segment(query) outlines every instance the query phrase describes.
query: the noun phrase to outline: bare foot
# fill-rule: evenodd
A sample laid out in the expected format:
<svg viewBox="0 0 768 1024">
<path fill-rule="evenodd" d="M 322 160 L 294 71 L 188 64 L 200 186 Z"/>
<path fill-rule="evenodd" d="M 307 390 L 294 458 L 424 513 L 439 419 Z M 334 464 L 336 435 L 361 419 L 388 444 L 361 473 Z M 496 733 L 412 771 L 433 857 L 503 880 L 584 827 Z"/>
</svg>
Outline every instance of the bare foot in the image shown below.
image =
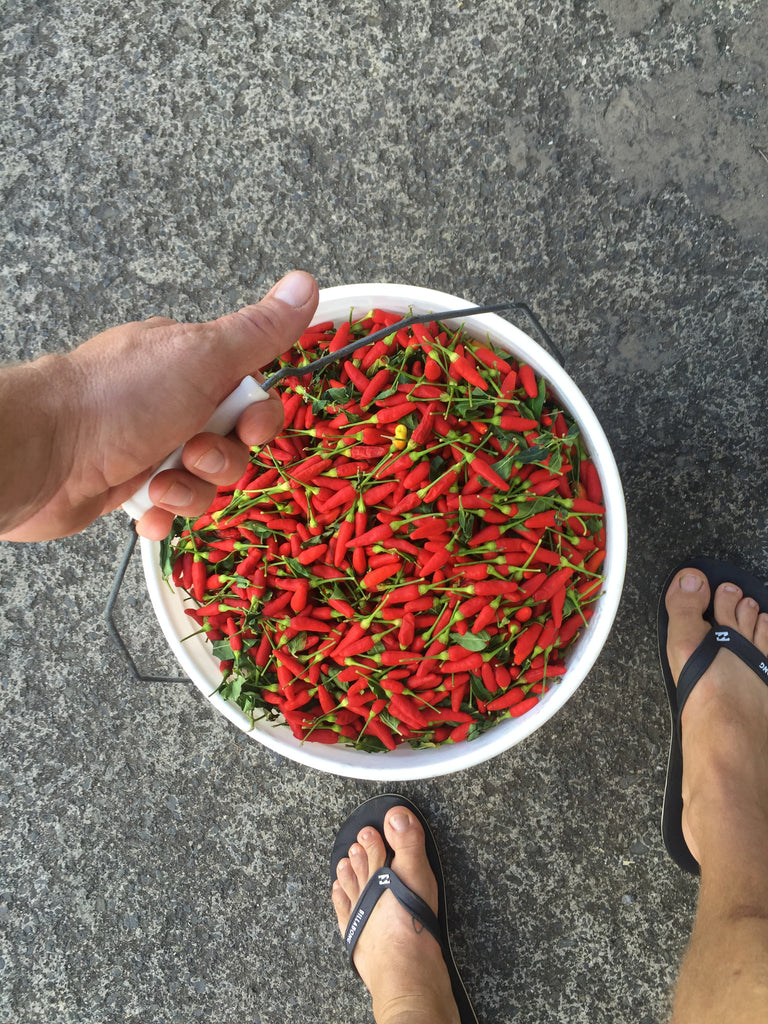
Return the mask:
<svg viewBox="0 0 768 1024">
<path fill-rule="evenodd" d="M 380 898 L 363 929 L 354 951 L 354 964 L 372 996 L 374 1017 L 379 1024 L 459 1024 L 459 1014 L 453 997 L 449 975 L 439 944 L 429 932 L 421 928 L 388 890 Z M 423 829 L 420 822 L 403 806 L 388 810 L 384 824 L 384 834 L 394 854 L 391 866 L 401 879 L 437 913 L 437 884 L 426 855 Z M 385 864 L 386 854 L 381 835 L 374 827 L 363 828 L 349 851 L 349 857 L 339 861 L 332 897 L 341 933 L 345 933 L 352 909 L 371 875 Z"/>
<path fill-rule="evenodd" d="M 691 852 L 702 867 L 702 878 L 708 858 L 732 858 L 735 845 L 740 848 L 740 859 L 752 856 L 762 865 L 768 858 L 768 686 L 732 652 L 722 648 L 689 696 L 681 717 L 683 760 L 683 834 Z M 709 583 L 701 571 L 687 567 L 675 576 L 665 598 L 669 619 L 667 651 L 672 674 L 677 682 L 682 667 L 711 627 L 703 617 L 710 598 Z M 768 614 L 760 614 L 758 605 L 733 584 L 723 582 L 715 592 L 714 616 L 717 623 L 737 630 L 768 656 Z"/>
</svg>

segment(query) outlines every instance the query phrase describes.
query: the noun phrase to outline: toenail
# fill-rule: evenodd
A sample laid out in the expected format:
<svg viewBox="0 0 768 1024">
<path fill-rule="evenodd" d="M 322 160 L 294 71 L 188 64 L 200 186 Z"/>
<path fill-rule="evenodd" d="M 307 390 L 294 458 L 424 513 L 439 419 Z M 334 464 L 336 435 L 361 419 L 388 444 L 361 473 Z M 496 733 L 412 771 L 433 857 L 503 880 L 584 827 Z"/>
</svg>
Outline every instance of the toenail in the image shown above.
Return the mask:
<svg viewBox="0 0 768 1024">
<path fill-rule="evenodd" d="M 680 586 L 682 590 L 689 592 L 694 592 L 701 589 L 703 581 L 699 576 L 691 574 L 684 574 L 680 580 Z"/>
<path fill-rule="evenodd" d="M 376 834 L 375 830 L 372 828 L 364 828 L 360 833 L 358 838 L 361 842 L 368 843 L 374 841 Z"/>
<path fill-rule="evenodd" d="M 410 816 L 406 811 L 398 811 L 390 817 L 389 822 L 392 828 L 396 831 L 403 831 L 409 828 L 411 823 Z"/>
<path fill-rule="evenodd" d="M 723 590 L 727 592 L 732 593 L 738 592 L 738 587 L 732 584 L 727 583 L 723 585 Z"/>
</svg>

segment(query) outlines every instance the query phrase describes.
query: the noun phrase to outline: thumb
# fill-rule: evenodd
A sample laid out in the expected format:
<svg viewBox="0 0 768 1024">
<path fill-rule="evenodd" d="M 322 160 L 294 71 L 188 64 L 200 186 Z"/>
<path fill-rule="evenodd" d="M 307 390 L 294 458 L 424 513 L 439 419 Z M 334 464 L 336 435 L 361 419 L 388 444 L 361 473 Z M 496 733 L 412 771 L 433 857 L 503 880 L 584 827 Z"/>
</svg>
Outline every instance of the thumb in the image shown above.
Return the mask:
<svg viewBox="0 0 768 1024">
<path fill-rule="evenodd" d="M 294 344 L 308 325 L 316 309 L 318 300 L 318 285 L 311 275 L 302 271 L 294 271 L 281 278 L 261 301 L 202 325 L 198 342 L 205 350 L 205 362 L 212 378 L 217 379 L 224 390 L 234 387 L 244 376 L 265 367 Z"/>
</svg>

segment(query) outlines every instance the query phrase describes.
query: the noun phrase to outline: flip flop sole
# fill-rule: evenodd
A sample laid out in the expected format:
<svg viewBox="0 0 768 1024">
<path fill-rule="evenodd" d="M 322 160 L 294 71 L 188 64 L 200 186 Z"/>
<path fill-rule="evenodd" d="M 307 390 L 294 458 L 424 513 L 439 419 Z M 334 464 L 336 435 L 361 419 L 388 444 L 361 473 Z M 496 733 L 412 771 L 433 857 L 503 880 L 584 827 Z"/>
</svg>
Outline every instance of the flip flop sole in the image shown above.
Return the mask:
<svg viewBox="0 0 768 1024">
<path fill-rule="evenodd" d="M 682 774 L 683 768 L 682 753 L 677 730 L 677 701 L 676 688 L 666 652 L 669 620 L 665 605 L 665 596 L 674 577 L 684 568 L 697 568 L 707 577 L 712 595 L 704 616 L 710 625 L 714 624 L 713 607 L 715 590 L 721 583 L 730 582 L 736 584 L 747 595 L 756 601 L 761 611 L 768 611 L 768 587 L 750 573 L 728 562 L 705 557 L 695 557 L 682 562 L 670 573 L 662 590 L 657 616 L 659 656 L 669 703 L 671 738 L 661 822 L 662 837 L 668 852 L 674 861 L 684 870 L 697 876 L 700 872 L 699 866 L 689 849 L 682 833 Z"/>
<path fill-rule="evenodd" d="M 397 806 L 406 806 L 421 823 L 425 834 L 425 844 L 428 860 L 436 879 L 438 888 L 438 910 L 437 915 L 443 940 L 444 957 L 450 978 L 454 997 L 458 1006 L 461 1024 L 478 1024 L 477 1018 L 461 978 L 450 947 L 447 914 L 445 882 L 437 845 L 430 827 L 420 810 L 406 797 L 396 794 L 384 794 L 365 801 L 355 809 L 342 825 L 337 835 L 332 852 L 330 866 L 331 881 L 335 880 L 339 861 L 348 855 L 349 847 L 356 842 L 360 830 L 367 826 L 372 826 L 383 836 L 383 825 L 385 816 L 390 809 Z M 394 853 L 384 839 L 388 855 Z"/>
</svg>

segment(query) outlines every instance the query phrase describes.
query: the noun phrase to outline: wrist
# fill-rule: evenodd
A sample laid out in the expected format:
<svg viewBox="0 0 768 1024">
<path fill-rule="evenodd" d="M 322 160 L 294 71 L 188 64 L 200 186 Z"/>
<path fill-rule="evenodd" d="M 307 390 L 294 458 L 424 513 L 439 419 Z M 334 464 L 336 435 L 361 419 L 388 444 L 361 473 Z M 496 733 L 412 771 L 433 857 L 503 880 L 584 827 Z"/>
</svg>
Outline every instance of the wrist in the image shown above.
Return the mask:
<svg viewBox="0 0 768 1024">
<path fill-rule="evenodd" d="M 47 355 L 31 363 L 0 370 L 0 432 L 3 442 L 0 452 L 0 534 L 23 522 L 43 506 L 63 485 L 73 467 L 78 404 L 74 399 L 76 387 L 76 373 L 67 355 Z"/>
</svg>

